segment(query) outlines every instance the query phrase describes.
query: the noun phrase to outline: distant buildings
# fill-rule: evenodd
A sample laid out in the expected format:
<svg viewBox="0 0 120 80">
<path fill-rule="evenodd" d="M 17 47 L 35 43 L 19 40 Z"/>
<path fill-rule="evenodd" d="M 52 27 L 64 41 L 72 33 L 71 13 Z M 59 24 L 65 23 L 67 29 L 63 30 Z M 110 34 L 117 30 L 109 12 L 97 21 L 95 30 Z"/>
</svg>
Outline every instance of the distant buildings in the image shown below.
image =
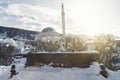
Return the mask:
<svg viewBox="0 0 120 80">
<path fill-rule="evenodd" d="M 6 32 L 0 32 L 0 39 L 5 39 L 7 36 Z"/>
</svg>

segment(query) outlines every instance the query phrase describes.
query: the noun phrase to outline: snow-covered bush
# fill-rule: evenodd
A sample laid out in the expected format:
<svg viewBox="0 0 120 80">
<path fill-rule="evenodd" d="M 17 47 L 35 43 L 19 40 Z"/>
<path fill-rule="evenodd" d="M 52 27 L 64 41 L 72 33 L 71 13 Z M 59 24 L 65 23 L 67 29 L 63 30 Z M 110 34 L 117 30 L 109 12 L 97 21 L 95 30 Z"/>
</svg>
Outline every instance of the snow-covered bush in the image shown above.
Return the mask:
<svg viewBox="0 0 120 80">
<path fill-rule="evenodd" d="M 79 38 L 77 37 L 65 37 L 67 38 L 62 38 L 58 40 L 53 41 L 55 40 L 52 41 L 48 40 L 45 41 L 41 40 L 36 41 L 34 45 L 35 45 L 37 51 L 41 51 L 42 53 L 42 51 L 53 52 L 67 52 L 65 51 L 72 52 L 85 50 L 85 48 L 86 48 L 84 44 L 85 44 L 85 42 Z M 33 42 L 32 43 L 33 45 Z"/>
</svg>

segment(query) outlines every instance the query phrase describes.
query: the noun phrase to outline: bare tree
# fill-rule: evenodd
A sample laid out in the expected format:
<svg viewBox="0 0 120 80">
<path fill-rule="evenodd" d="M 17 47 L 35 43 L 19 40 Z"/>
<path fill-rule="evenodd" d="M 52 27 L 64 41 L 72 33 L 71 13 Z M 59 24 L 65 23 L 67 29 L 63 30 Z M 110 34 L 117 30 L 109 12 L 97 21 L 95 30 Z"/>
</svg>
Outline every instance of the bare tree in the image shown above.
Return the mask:
<svg viewBox="0 0 120 80">
<path fill-rule="evenodd" d="M 9 45 L 5 43 L 1 43 L 3 44 L 0 44 L 0 64 L 3 65 L 10 65 L 12 60 L 12 58 L 14 54 L 13 55 L 14 50 L 14 46 Z M 7 45 L 8 45 L 8 46 L 7 47 Z"/>
</svg>

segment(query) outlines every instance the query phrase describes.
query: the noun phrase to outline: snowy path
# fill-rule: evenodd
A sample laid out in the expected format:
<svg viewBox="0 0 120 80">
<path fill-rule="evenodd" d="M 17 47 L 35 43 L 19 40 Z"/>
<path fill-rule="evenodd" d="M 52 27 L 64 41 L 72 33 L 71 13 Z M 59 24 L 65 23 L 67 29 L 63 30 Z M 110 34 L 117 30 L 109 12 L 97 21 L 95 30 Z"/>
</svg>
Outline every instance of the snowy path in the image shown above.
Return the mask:
<svg viewBox="0 0 120 80">
<path fill-rule="evenodd" d="M 104 80 L 102 79 L 98 79 L 99 77 L 95 75 L 97 74 L 84 74 L 84 73 L 77 70 L 78 71 L 74 70 L 75 71 L 67 70 L 62 70 L 60 71 L 53 71 L 49 72 L 43 71 L 42 72 L 36 71 L 23 71 L 18 75 L 14 77 L 13 78 L 12 80 L 16 80 L 15 79 L 18 80 L 16 78 L 21 78 L 19 80 L 98 80 L 96 79 L 100 80 Z"/>
<path fill-rule="evenodd" d="M 97 70 L 92 66 L 93 67 L 89 67 L 92 69 L 87 68 L 81 69 L 83 68 L 54 68 L 47 66 L 46 66 L 39 68 L 32 67 L 24 68 L 21 66 L 23 68 L 19 68 L 19 74 L 10 79 L 9 80 L 106 80 L 102 77 L 101 79 L 101 75 L 99 76 L 96 75 L 100 72 Z M 2 80 L 8 80 L 8 79 L 9 78 L 5 76 L 8 75 L 10 75 L 10 73 L 8 73 L 0 78 L 2 78 Z"/>
<path fill-rule="evenodd" d="M 92 72 L 88 70 L 90 69 L 80 69 L 76 68 L 68 69 L 68 68 L 66 69 L 62 68 L 64 69 L 60 68 L 52 68 L 45 66 L 47 67 L 39 68 L 27 68 L 21 71 L 20 72 L 19 74 L 15 76 L 11 79 L 9 80 L 103 80 L 105 79 L 100 77 L 102 76 L 97 76 L 96 73 L 92 73 Z"/>
<path fill-rule="evenodd" d="M 9 75 L 10 77 L 10 71 L 9 73 L 10 67 L 6 68 L 7 69 L 5 73 L 4 74 L 0 76 L 0 80 L 119 80 L 120 71 L 116 72 L 109 71 L 110 75 L 108 79 L 107 77 L 107 79 L 100 75 L 98 75 L 100 69 L 99 68 L 99 64 L 95 62 L 94 64 L 89 67 L 91 68 L 55 68 L 47 66 L 44 66 L 40 68 L 32 67 L 30 67 L 24 68 L 24 65 L 21 63 L 23 63 L 22 61 L 18 64 L 16 64 L 17 71 L 19 71 L 19 74 L 14 76 L 12 77 L 14 78 L 8 79 Z"/>
</svg>

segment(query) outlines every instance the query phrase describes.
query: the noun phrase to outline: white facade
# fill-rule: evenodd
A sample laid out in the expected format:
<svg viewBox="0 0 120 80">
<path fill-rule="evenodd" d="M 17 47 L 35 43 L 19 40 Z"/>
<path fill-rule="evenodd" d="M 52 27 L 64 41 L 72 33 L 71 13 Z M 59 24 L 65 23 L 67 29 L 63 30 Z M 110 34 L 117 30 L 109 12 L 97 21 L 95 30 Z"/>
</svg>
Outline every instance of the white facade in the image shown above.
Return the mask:
<svg viewBox="0 0 120 80">
<path fill-rule="evenodd" d="M 87 49 L 90 50 L 95 50 L 95 46 L 94 39 L 89 39 L 86 41 Z"/>
</svg>

